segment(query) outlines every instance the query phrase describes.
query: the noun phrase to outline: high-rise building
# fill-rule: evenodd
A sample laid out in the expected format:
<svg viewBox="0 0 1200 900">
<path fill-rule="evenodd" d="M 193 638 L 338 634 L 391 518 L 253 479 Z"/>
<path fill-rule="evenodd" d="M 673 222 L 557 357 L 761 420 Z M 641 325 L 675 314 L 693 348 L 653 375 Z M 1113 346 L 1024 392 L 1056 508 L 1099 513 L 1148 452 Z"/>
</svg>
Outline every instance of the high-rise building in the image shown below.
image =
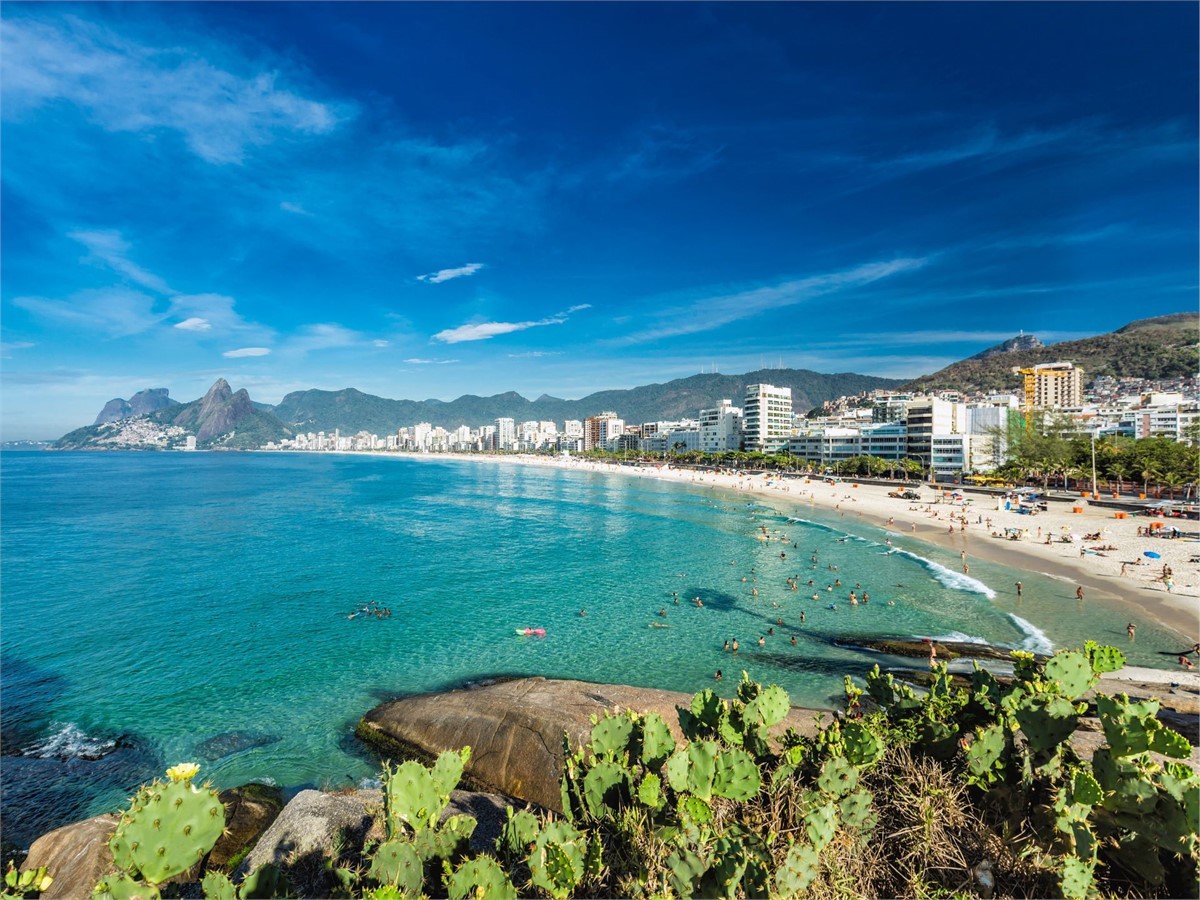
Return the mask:
<svg viewBox="0 0 1200 900">
<path fill-rule="evenodd" d="M 701 409 L 699 419 L 699 429 L 700 449 L 707 453 L 721 452 L 741 449 L 742 439 L 742 409 L 732 406 L 731 400 L 723 399 L 715 409 Z"/>
<path fill-rule="evenodd" d="M 1067 362 L 1034 365 L 1034 391 L 1033 404 L 1034 408 L 1057 409 L 1082 406 L 1083 401 L 1083 370 Z"/>
<path fill-rule="evenodd" d="M 791 429 L 793 412 L 791 389 L 767 384 L 747 385 L 743 408 L 744 445 L 746 450 L 773 453 L 778 452 L 786 446 Z"/>
<path fill-rule="evenodd" d="M 597 416 L 589 417 L 583 422 L 584 452 L 596 449 L 606 449 L 609 440 L 624 432 L 624 421 L 617 417 L 616 412 L 602 412 Z"/>
<path fill-rule="evenodd" d="M 497 418 L 495 421 L 495 429 L 494 448 L 498 450 L 509 450 L 513 449 L 516 442 L 516 428 L 513 418 Z"/>
</svg>

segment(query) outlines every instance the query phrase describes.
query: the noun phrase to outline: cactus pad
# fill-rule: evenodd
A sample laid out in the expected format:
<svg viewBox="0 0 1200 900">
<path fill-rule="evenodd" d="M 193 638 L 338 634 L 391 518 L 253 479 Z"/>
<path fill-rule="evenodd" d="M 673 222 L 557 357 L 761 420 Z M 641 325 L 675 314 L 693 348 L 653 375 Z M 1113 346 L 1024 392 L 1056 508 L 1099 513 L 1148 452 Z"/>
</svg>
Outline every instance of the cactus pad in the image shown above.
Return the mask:
<svg viewBox="0 0 1200 900">
<path fill-rule="evenodd" d="M 830 757 L 822 766 L 818 781 L 818 786 L 821 790 L 836 796 L 842 796 L 855 789 L 858 782 L 858 771 L 844 759 L 839 757 Z"/>
<path fill-rule="evenodd" d="M 626 715 L 606 715 L 606 717 L 598 721 L 591 731 L 590 747 L 597 758 L 612 759 L 627 751 L 634 731 L 634 722 Z"/>
<path fill-rule="evenodd" d="M 116 862 L 131 871 L 136 870 L 150 884 L 159 884 L 199 863 L 217 841 L 225 827 L 224 809 L 214 790 L 195 788 L 190 779 L 165 783 L 157 781 L 139 791 L 131 808 L 124 813 L 110 842 Z"/>
<path fill-rule="evenodd" d="M 422 765 L 412 760 L 403 763 L 393 772 L 385 772 L 384 792 L 388 832 L 390 837 L 400 832 L 400 823 L 405 823 L 414 830 L 431 827 L 438 819 L 446 804 L 442 799 L 434 779 Z"/>
<path fill-rule="evenodd" d="M 1064 897 L 1068 900 L 1085 900 L 1091 888 L 1093 879 L 1094 863 L 1086 862 L 1076 856 L 1068 856 L 1063 859 L 1059 872 L 1060 887 Z"/>
<path fill-rule="evenodd" d="M 481 856 L 463 863 L 445 882 L 449 900 L 516 900 L 517 893 L 513 885 L 499 864 L 489 857 Z"/>
<path fill-rule="evenodd" d="M 471 751 L 470 747 L 463 747 L 461 752 L 445 751 L 440 754 L 430 772 L 436 790 L 443 799 L 443 803 L 447 802 L 451 793 L 457 786 L 462 777 L 464 768 L 470 757 Z"/>
<path fill-rule="evenodd" d="M 670 873 L 669 878 L 671 886 L 675 893 L 684 898 L 692 897 L 695 891 L 696 884 L 707 868 L 702 858 L 693 850 L 686 848 L 678 848 L 669 855 L 666 861 L 666 867 Z"/>
<path fill-rule="evenodd" d="M 655 769 L 659 768 L 675 749 L 675 742 L 666 723 L 662 717 L 656 713 L 651 712 L 642 719 L 642 746 L 641 761 L 647 766 Z"/>
<path fill-rule="evenodd" d="M 831 802 L 811 808 L 804 818 L 806 831 L 814 848 L 819 852 L 832 840 L 837 828 L 837 812 L 835 807 Z"/>
<path fill-rule="evenodd" d="M 998 764 L 1006 748 L 1005 732 L 1002 725 L 995 723 L 978 731 L 975 739 L 968 747 L 966 753 L 967 758 L 968 778 L 972 783 L 983 786 L 992 783 L 998 776 Z"/>
<path fill-rule="evenodd" d="M 108 876 L 96 885 L 93 891 L 92 900 L 159 900 L 160 894 L 156 886 L 140 882 L 122 872 Z"/>
<path fill-rule="evenodd" d="M 804 891 L 816 878 L 819 873 L 819 853 L 811 845 L 795 843 L 791 846 L 783 863 L 775 875 L 775 887 L 778 894 L 784 897 L 793 897 Z"/>
<path fill-rule="evenodd" d="M 420 892 L 424 877 L 424 867 L 419 855 L 412 845 L 404 840 L 393 838 L 378 847 L 372 857 L 369 873 L 370 877 L 383 884 L 392 885 L 400 889 L 405 895 L 414 895 Z"/>
<path fill-rule="evenodd" d="M 740 801 L 747 800 L 756 795 L 761 787 L 760 772 L 752 757 L 742 749 L 728 749 L 720 752 L 716 757 L 712 791 L 717 796 Z"/>
<path fill-rule="evenodd" d="M 861 768 L 871 765 L 881 758 L 885 749 L 881 740 L 873 733 L 859 722 L 852 720 L 844 723 L 842 741 L 844 750 L 847 761 L 853 766 Z"/>
<path fill-rule="evenodd" d="M 624 793 L 623 788 L 628 786 L 629 777 L 628 772 L 612 762 L 602 761 L 592 766 L 584 778 L 583 791 L 589 812 L 598 819 L 614 811 L 620 806 Z"/>
<path fill-rule="evenodd" d="M 710 741 L 697 741 L 689 744 L 685 750 L 688 762 L 687 783 L 687 790 L 699 798 L 706 800 L 711 796 L 712 787 L 715 770 L 715 763 L 719 750 L 718 745 Z"/>
<path fill-rule="evenodd" d="M 747 723 L 760 724 L 769 727 L 779 723 L 786 717 L 790 709 L 790 699 L 786 691 L 778 685 L 770 685 L 762 690 L 751 700 L 747 704 L 743 712 L 743 716 Z"/>
<path fill-rule="evenodd" d="M 638 787 L 638 801 L 643 805 L 655 810 L 661 807 L 664 801 L 659 776 L 653 773 L 645 775 Z"/>
<path fill-rule="evenodd" d="M 1123 653 L 1115 647 L 1098 645 L 1095 641 L 1085 641 L 1084 652 L 1088 659 L 1094 672 L 1100 674 L 1118 671 L 1126 665 L 1126 659 Z"/>
<path fill-rule="evenodd" d="M 1063 696 L 1049 695 L 1030 695 L 1022 697 L 1016 707 L 1015 715 L 1032 752 L 1052 751 L 1064 742 L 1076 729 L 1078 714 L 1073 704 Z"/>
<path fill-rule="evenodd" d="M 878 817 L 874 812 L 872 806 L 872 796 L 868 790 L 860 789 L 843 797 L 838 806 L 842 819 L 846 826 L 864 835 L 869 834 L 877 823 Z"/>
<path fill-rule="evenodd" d="M 1078 698 L 1095 684 L 1096 679 L 1089 661 L 1083 654 L 1075 651 L 1063 651 L 1051 658 L 1045 665 L 1044 677 L 1054 682 L 1061 693 L 1073 700 Z"/>
<path fill-rule="evenodd" d="M 540 833 L 540 826 L 536 817 L 526 810 L 514 811 L 509 807 L 507 820 L 497 841 L 497 849 L 510 856 L 524 858 Z"/>
</svg>

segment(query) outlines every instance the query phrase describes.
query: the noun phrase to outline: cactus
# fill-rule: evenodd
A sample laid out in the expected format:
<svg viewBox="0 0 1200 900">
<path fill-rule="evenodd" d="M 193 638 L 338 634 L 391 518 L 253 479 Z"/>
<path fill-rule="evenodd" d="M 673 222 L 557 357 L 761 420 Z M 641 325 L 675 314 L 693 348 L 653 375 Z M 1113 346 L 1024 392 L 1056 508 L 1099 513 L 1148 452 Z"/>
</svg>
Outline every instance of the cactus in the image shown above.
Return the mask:
<svg viewBox="0 0 1200 900">
<path fill-rule="evenodd" d="M 1078 709 L 1063 696 L 1039 694 L 1022 696 L 1016 704 L 1015 716 L 1028 742 L 1030 750 L 1035 753 L 1055 750 L 1074 732 L 1078 721 Z"/>
<path fill-rule="evenodd" d="M 638 787 L 638 799 L 641 804 L 655 810 L 660 809 L 664 802 L 659 775 L 652 773 L 645 775 Z"/>
<path fill-rule="evenodd" d="M 499 864 L 489 857 L 479 857 L 465 862 L 446 879 L 445 884 L 448 894 L 449 900 L 516 900 L 517 893 L 513 885 Z"/>
<path fill-rule="evenodd" d="M 290 885 L 280 869 L 275 864 L 264 864 L 250 873 L 240 885 L 238 895 L 243 900 L 269 900 L 273 898 L 286 896 L 290 889 Z"/>
<path fill-rule="evenodd" d="M 689 762 L 687 750 L 681 747 L 674 752 L 667 760 L 663 770 L 670 786 L 675 792 L 680 793 L 688 791 L 688 780 Z"/>
<path fill-rule="evenodd" d="M 757 794 L 761 787 L 761 779 L 759 770 L 752 757 L 743 750 L 732 749 L 722 751 L 717 755 L 715 763 L 712 789 L 713 795 L 741 801 L 747 800 Z"/>
<path fill-rule="evenodd" d="M 771 685 L 761 690 L 747 705 L 743 711 L 743 717 L 746 722 L 751 722 L 769 727 L 779 723 L 786 717 L 790 709 L 790 699 L 786 691 L 778 685 Z"/>
<path fill-rule="evenodd" d="M 157 887 L 152 884 L 146 884 L 134 879 L 123 871 L 107 876 L 96 885 L 93 891 L 92 900 L 159 900 L 160 894 Z"/>
<path fill-rule="evenodd" d="M 470 761 L 471 747 L 463 747 L 460 752 L 448 751 L 440 753 L 430 772 L 436 790 L 443 802 L 443 807 L 448 801 L 451 793 L 457 786 L 462 777 L 465 765 Z"/>
<path fill-rule="evenodd" d="M 582 836 L 572 825 L 562 821 L 557 821 L 547 825 L 536 838 L 534 848 L 528 859 L 532 883 L 548 892 L 557 900 L 563 900 L 571 895 L 582 879 L 585 869 L 585 850 L 581 847 Z"/>
<path fill-rule="evenodd" d="M 135 872 L 151 884 L 159 884 L 191 868 L 202 860 L 215 844 L 225 827 L 224 809 L 214 790 L 196 788 L 191 782 L 192 770 L 186 779 L 167 782 L 156 781 L 138 791 L 129 810 L 123 813 L 109 845 L 116 864 L 131 874 Z"/>
<path fill-rule="evenodd" d="M 1098 645 L 1095 641 L 1087 640 L 1084 646 L 1084 653 L 1088 660 L 1094 673 L 1099 674 L 1119 671 L 1126 664 L 1126 659 L 1123 653 L 1115 647 Z"/>
<path fill-rule="evenodd" d="M 584 778 L 583 789 L 584 796 L 589 812 L 598 819 L 603 818 L 607 813 L 611 813 L 620 806 L 629 783 L 629 773 L 612 762 L 602 761 L 592 766 Z"/>
<path fill-rule="evenodd" d="M 47 867 L 40 867 L 33 869 L 18 870 L 10 859 L 4 878 L 5 890 L 3 896 L 7 898 L 19 898 L 31 893 L 39 894 L 47 890 L 54 880 L 48 873 Z"/>
<path fill-rule="evenodd" d="M 864 835 L 869 835 L 878 821 L 878 817 L 874 812 L 872 806 L 872 794 L 863 788 L 847 795 L 839 802 L 838 807 L 842 820 L 846 826 Z"/>
<path fill-rule="evenodd" d="M 832 840 L 837 828 L 837 811 L 833 803 L 826 803 L 810 809 L 804 818 L 806 832 L 814 848 L 819 852 Z"/>
<path fill-rule="evenodd" d="M 707 869 L 705 862 L 696 852 L 688 848 L 678 848 L 667 857 L 666 866 L 670 873 L 669 878 L 670 884 L 675 893 L 681 897 L 687 898 L 694 895 L 697 882 Z"/>
<path fill-rule="evenodd" d="M 660 768 L 665 761 L 675 749 L 675 742 L 666 723 L 659 714 L 651 712 L 642 719 L 642 744 L 641 761 L 647 766 L 654 769 Z"/>
<path fill-rule="evenodd" d="M 711 878 L 715 885 L 716 891 L 728 898 L 734 898 L 746 872 L 749 859 L 742 842 L 724 835 L 716 841 L 713 848 L 712 864 L 706 874 L 706 880 Z M 704 892 L 706 897 L 709 892 Z"/>
<path fill-rule="evenodd" d="M 1087 896 L 1092 885 L 1095 862 L 1087 862 L 1075 856 L 1068 856 L 1063 859 L 1059 870 L 1060 888 L 1064 897 L 1070 900 L 1084 900 Z"/>
<path fill-rule="evenodd" d="M 998 767 L 1007 745 L 1005 731 L 1002 725 L 996 723 L 978 731 L 973 742 L 969 746 L 966 752 L 969 783 L 984 787 L 999 779 Z"/>
<path fill-rule="evenodd" d="M 715 773 L 715 761 L 720 751 L 718 745 L 710 741 L 699 741 L 688 744 L 686 751 L 688 764 L 687 777 L 687 790 L 700 799 L 707 800 L 711 795 L 713 780 Z"/>
<path fill-rule="evenodd" d="M 819 873 L 819 852 L 807 844 L 793 843 L 790 847 L 786 856 L 775 877 L 775 888 L 780 896 L 790 897 L 800 894 L 814 881 Z"/>
<path fill-rule="evenodd" d="M 634 722 L 627 716 L 608 716 L 596 723 L 591 732 L 590 747 L 597 758 L 612 760 L 627 750 L 634 732 Z"/>
<path fill-rule="evenodd" d="M 423 828 L 415 833 L 412 838 L 412 844 L 421 860 L 425 862 L 435 859 L 451 861 L 465 853 L 471 836 L 478 824 L 474 817 L 466 815 L 455 815 L 447 818 L 439 828 Z"/>
<path fill-rule="evenodd" d="M 514 811 L 508 806 L 507 813 L 508 817 L 496 842 L 497 850 L 512 858 L 524 858 L 536 840 L 540 831 L 540 826 L 536 817 L 526 810 Z"/>
<path fill-rule="evenodd" d="M 1076 651 L 1065 651 L 1057 654 L 1046 663 L 1044 670 L 1044 677 L 1055 682 L 1061 693 L 1074 701 L 1093 686 L 1097 681 L 1088 658 Z"/>
<path fill-rule="evenodd" d="M 372 857 L 369 876 L 382 884 L 396 886 L 406 897 L 420 893 L 424 878 L 424 868 L 421 859 L 413 845 L 399 838 L 393 838 L 378 847 Z"/>
<path fill-rule="evenodd" d="M 858 784 L 858 771 L 843 758 L 831 757 L 822 766 L 818 779 L 818 786 L 821 790 L 839 797 L 851 792 Z"/>
<path fill-rule="evenodd" d="M 430 827 L 436 822 L 446 805 L 431 774 L 420 764 L 411 760 L 403 763 L 393 771 L 385 767 L 384 782 L 385 811 L 389 838 L 403 831 L 402 822 L 414 831 Z"/>
<path fill-rule="evenodd" d="M 680 800 L 679 817 L 696 825 L 705 825 L 712 821 L 713 815 L 711 807 L 705 800 L 691 796 L 685 796 Z"/>
<path fill-rule="evenodd" d="M 206 873 L 201 883 L 205 900 L 238 900 L 237 888 L 225 874 L 215 871 L 211 871 Z"/>
<path fill-rule="evenodd" d="M 885 750 L 882 741 L 859 721 L 849 721 L 844 724 L 842 731 L 842 743 L 846 758 L 851 765 L 860 768 L 872 765 L 881 758 Z"/>
<path fill-rule="evenodd" d="M 694 695 L 689 710 L 679 709 L 679 719 L 681 727 L 689 739 L 696 740 L 716 734 L 725 713 L 725 706 L 719 697 L 709 688 Z"/>
</svg>

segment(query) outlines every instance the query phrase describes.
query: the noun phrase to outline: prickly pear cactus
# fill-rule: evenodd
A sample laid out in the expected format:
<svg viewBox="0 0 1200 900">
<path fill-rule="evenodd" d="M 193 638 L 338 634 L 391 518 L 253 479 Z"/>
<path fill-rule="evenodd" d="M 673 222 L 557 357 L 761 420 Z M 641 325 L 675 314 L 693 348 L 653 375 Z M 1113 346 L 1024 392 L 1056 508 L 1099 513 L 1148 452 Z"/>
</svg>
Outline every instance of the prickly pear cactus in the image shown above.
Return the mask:
<svg viewBox="0 0 1200 900">
<path fill-rule="evenodd" d="M 778 685 L 771 685 L 760 690 L 756 696 L 746 704 L 742 714 L 744 721 L 769 727 L 776 725 L 786 717 L 790 709 L 790 699 L 786 691 Z"/>
<path fill-rule="evenodd" d="M 653 769 L 659 768 L 675 749 L 676 744 L 664 719 L 656 713 L 650 712 L 641 720 L 642 734 L 642 746 L 641 761 L 647 766 Z"/>
<path fill-rule="evenodd" d="M 426 768 L 412 760 L 403 763 L 393 771 L 385 767 L 384 778 L 384 792 L 387 827 L 389 837 L 402 833 L 404 824 L 414 831 L 429 827 L 437 821 L 446 804 L 443 800 L 434 779 Z"/>
<path fill-rule="evenodd" d="M 124 872 L 120 872 L 107 876 L 96 885 L 93 891 L 92 900 L 160 900 L 160 894 L 157 887 L 134 879 Z"/>
<path fill-rule="evenodd" d="M 717 755 L 720 751 L 718 745 L 710 741 L 697 741 L 689 744 L 684 751 L 688 765 L 687 770 L 686 789 L 700 799 L 707 800 L 711 795 Z M 672 788 L 676 784 L 672 779 Z"/>
<path fill-rule="evenodd" d="M 451 793 L 457 786 L 462 777 L 465 765 L 470 761 L 471 747 L 465 747 L 460 752 L 448 751 L 440 753 L 430 772 L 435 787 L 444 804 L 448 801 Z"/>
<path fill-rule="evenodd" d="M 1016 705 L 1015 716 L 1028 742 L 1031 751 L 1036 753 L 1056 750 L 1075 730 L 1078 722 L 1078 709 L 1063 696 L 1038 694 L 1022 696 Z"/>
<path fill-rule="evenodd" d="M 970 783 L 983 787 L 995 782 L 1000 777 L 1001 763 L 1007 744 L 1005 729 L 1001 724 L 995 723 L 977 731 L 974 739 L 969 745 L 966 752 L 967 760 L 967 778 Z"/>
<path fill-rule="evenodd" d="M 546 891 L 557 900 L 563 900 L 572 895 L 582 879 L 585 869 L 585 848 L 581 833 L 568 823 L 557 821 L 547 825 L 537 837 L 534 848 L 528 859 L 532 883 Z"/>
<path fill-rule="evenodd" d="M 526 810 L 514 811 L 509 807 L 507 811 L 508 818 L 497 841 L 497 850 L 512 858 L 525 858 L 540 832 L 540 824 L 535 816 Z"/>
<path fill-rule="evenodd" d="M 1126 665 L 1126 659 L 1123 653 L 1116 648 L 1109 646 L 1102 646 L 1090 640 L 1085 642 L 1084 651 L 1095 673 L 1100 674 L 1118 671 Z"/>
<path fill-rule="evenodd" d="M 842 798 L 838 805 L 842 820 L 847 827 L 865 836 L 870 834 L 879 820 L 873 809 L 871 793 L 864 789 L 860 789 Z"/>
<path fill-rule="evenodd" d="M 857 721 L 847 721 L 842 728 L 842 743 L 845 756 L 848 762 L 855 767 L 862 768 L 872 765 L 882 757 L 885 749 L 882 741 L 866 727 Z"/>
<path fill-rule="evenodd" d="M 837 810 L 833 803 L 825 803 L 810 809 L 804 818 L 806 832 L 814 848 L 819 852 L 832 840 L 837 828 Z"/>
<path fill-rule="evenodd" d="M 211 871 L 206 873 L 201 882 L 204 896 L 208 900 L 238 900 L 237 888 L 225 874 L 215 871 Z"/>
<path fill-rule="evenodd" d="M 654 811 L 660 809 L 664 803 L 660 777 L 653 773 L 648 773 L 642 779 L 638 787 L 637 794 L 638 802 Z"/>
<path fill-rule="evenodd" d="M 715 762 L 712 789 L 714 795 L 738 801 L 745 801 L 757 794 L 761 787 L 761 777 L 758 767 L 751 756 L 743 750 L 734 748 L 717 753 Z"/>
<path fill-rule="evenodd" d="M 628 749 L 634 732 L 634 722 L 626 715 L 608 715 L 597 722 L 591 732 L 590 747 L 597 758 L 611 760 L 618 757 Z"/>
<path fill-rule="evenodd" d="M 629 772 L 612 762 L 600 761 L 593 765 L 584 778 L 583 791 L 588 810 L 593 816 L 599 819 L 614 812 L 620 805 L 628 791 L 629 783 Z"/>
<path fill-rule="evenodd" d="M 827 793 L 837 796 L 842 796 L 854 790 L 858 782 L 858 770 L 849 764 L 845 759 L 838 757 L 830 757 L 822 766 L 818 779 L 818 787 Z"/>
<path fill-rule="evenodd" d="M 1068 900 L 1085 900 L 1092 886 L 1095 863 L 1085 861 L 1075 856 L 1068 856 L 1063 859 L 1059 871 L 1060 887 L 1064 897 Z"/>
<path fill-rule="evenodd" d="M 225 827 L 224 809 L 215 790 L 193 786 L 191 779 L 195 773 L 193 766 L 186 778 L 166 782 L 156 781 L 140 790 L 129 809 L 123 813 L 109 845 L 117 865 L 132 872 L 136 871 L 150 884 L 159 884 L 193 867 L 212 849 Z"/>
<path fill-rule="evenodd" d="M 705 876 L 706 882 L 711 880 L 715 892 L 727 898 L 734 898 L 745 874 L 749 860 L 746 850 L 741 841 L 723 835 L 713 846 L 711 864 Z"/>
<path fill-rule="evenodd" d="M 689 848 L 677 848 L 667 857 L 666 866 L 670 874 L 669 878 L 670 884 L 675 893 L 681 897 L 686 898 L 694 896 L 697 884 L 707 869 L 707 865 L 704 861 L 696 852 Z"/>
<path fill-rule="evenodd" d="M 449 900 L 516 900 L 517 894 L 514 886 L 498 863 L 489 857 L 481 856 L 463 863 L 445 882 Z"/>
<path fill-rule="evenodd" d="M 280 869 L 275 864 L 264 864 L 256 869 L 247 876 L 240 886 L 238 896 L 243 900 L 269 900 L 273 898 L 287 896 L 290 890 L 290 885 Z"/>
<path fill-rule="evenodd" d="M 794 897 L 806 890 L 819 874 L 819 852 L 807 844 L 793 843 L 775 877 L 775 887 L 778 894 L 783 897 Z"/>
<path fill-rule="evenodd" d="M 382 884 L 396 886 L 406 895 L 411 896 L 420 893 L 424 878 L 424 867 L 421 859 L 411 843 L 399 838 L 394 838 L 381 845 L 373 854 L 369 871 L 369 876 Z"/>
<path fill-rule="evenodd" d="M 1074 651 L 1065 651 L 1059 653 L 1047 661 L 1044 670 L 1044 677 L 1056 684 L 1060 692 L 1070 699 L 1075 700 L 1092 687 L 1097 681 L 1092 669 L 1092 665 L 1084 654 Z"/>
</svg>

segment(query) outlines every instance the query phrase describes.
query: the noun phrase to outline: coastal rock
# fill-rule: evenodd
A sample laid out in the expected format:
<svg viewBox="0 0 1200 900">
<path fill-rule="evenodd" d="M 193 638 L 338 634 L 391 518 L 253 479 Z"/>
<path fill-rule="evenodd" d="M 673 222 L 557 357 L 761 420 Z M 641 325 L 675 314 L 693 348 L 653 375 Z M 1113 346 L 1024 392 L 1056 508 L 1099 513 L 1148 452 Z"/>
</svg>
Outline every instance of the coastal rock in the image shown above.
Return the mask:
<svg viewBox="0 0 1200 900">
<path fill-rule="evenodd" d="M 95 884 L 115 867 L 108 842 L 116 828 L 119 818 L 116 814 L 107 814 L 58 828 L 37 839 L 32 845 L 22 868 L 27 869 L 45 866 L 54 880 L 49 889 L 41 894 L 43 899 L 90 897 Z"/>
<path fill-rule="evenodd" d="M 920 658 L 928 658 L 930 643 L 921 640 L 910 638 L 876 638 L 844 637 L 833 640 L 836 646 L 866 649 L 897 656 Z M 937 650 L 938 660 L 947 661 L 962 657 L 981 659 L 988 659 L 1011 662 L 1011 650 L 980 643 L 945 641 L 938 640 L 933 642 Z"/>
<path fill-rule="evenodd" d="M 313 790 L 305 790 L 296 795 L 283 809 L 259 839 L 255 847 L 238 866 L 237 873 L 240 878 L 262 865 L 272 863 L 287 871 L 299 868 L 320 870 L 319 862 L 334 855 L 333 846 L 339 842 L 348 850 L 361 850 L 372 830 L 376 812 L 382 808 L 382 793 L 377 790 L 364 790 L 341 794 L 328 794 Z M 307 886 L 294 882 L 293 886 L 299 890 Z"/>
<path fill-rule="evenodd" d="M 168 388 L 150 388 L 136 393 L 127 401 L 122 398 L 114 398 L 105 405 L 93 424 L 99 425 L 128 418 L 147 415 L 169 406 L 178 405 L 178 401 L 169 398 Z"/>
<path fill-rule="evenodd" d="M 385 703 L 370 711 L 358 725 L 357 735 L 387 756 L 428 760 L 445 750 L 471 746 L 472 754 L 463 778 L 468 785 L 490 788 L 559 811 L 563 734 L 568 733 L 573 747 L 582 745 L 590 735 L 592 717 L 620 709 L 659 713 L 679 740 L 677 706 L 689 707 L 692 695 L 672 691 L 532 677 L 487 685 L 477 688 L 411 697 Z M 778 731 L 793 727 L 802 734 L 815 734 L 814 711 L 793 709 Z M 826 725 L 831 717 L 827 712 L 821 716 Z"/>
<path fill-rule="evenodd" d="M 257 841 L 283 809 L 282 792 L 276 787 L 254 784 L 250 784 L 220 792 L 219 799 L 225 808 L 226 828 L 209 855 L 208 864 L 214 866 L 226 866 L 241 850 Z"/>
<path fill-rule="evenodd" d="M 196 754 L 210 761 L 216 761 L 233 754 L 247 750 L 271 745 L 282 739 L 277 735 L 264 734 L 249 732 L 233 731 L 215 735 L 198 743 L 195 749 Z"/>
</svg>

